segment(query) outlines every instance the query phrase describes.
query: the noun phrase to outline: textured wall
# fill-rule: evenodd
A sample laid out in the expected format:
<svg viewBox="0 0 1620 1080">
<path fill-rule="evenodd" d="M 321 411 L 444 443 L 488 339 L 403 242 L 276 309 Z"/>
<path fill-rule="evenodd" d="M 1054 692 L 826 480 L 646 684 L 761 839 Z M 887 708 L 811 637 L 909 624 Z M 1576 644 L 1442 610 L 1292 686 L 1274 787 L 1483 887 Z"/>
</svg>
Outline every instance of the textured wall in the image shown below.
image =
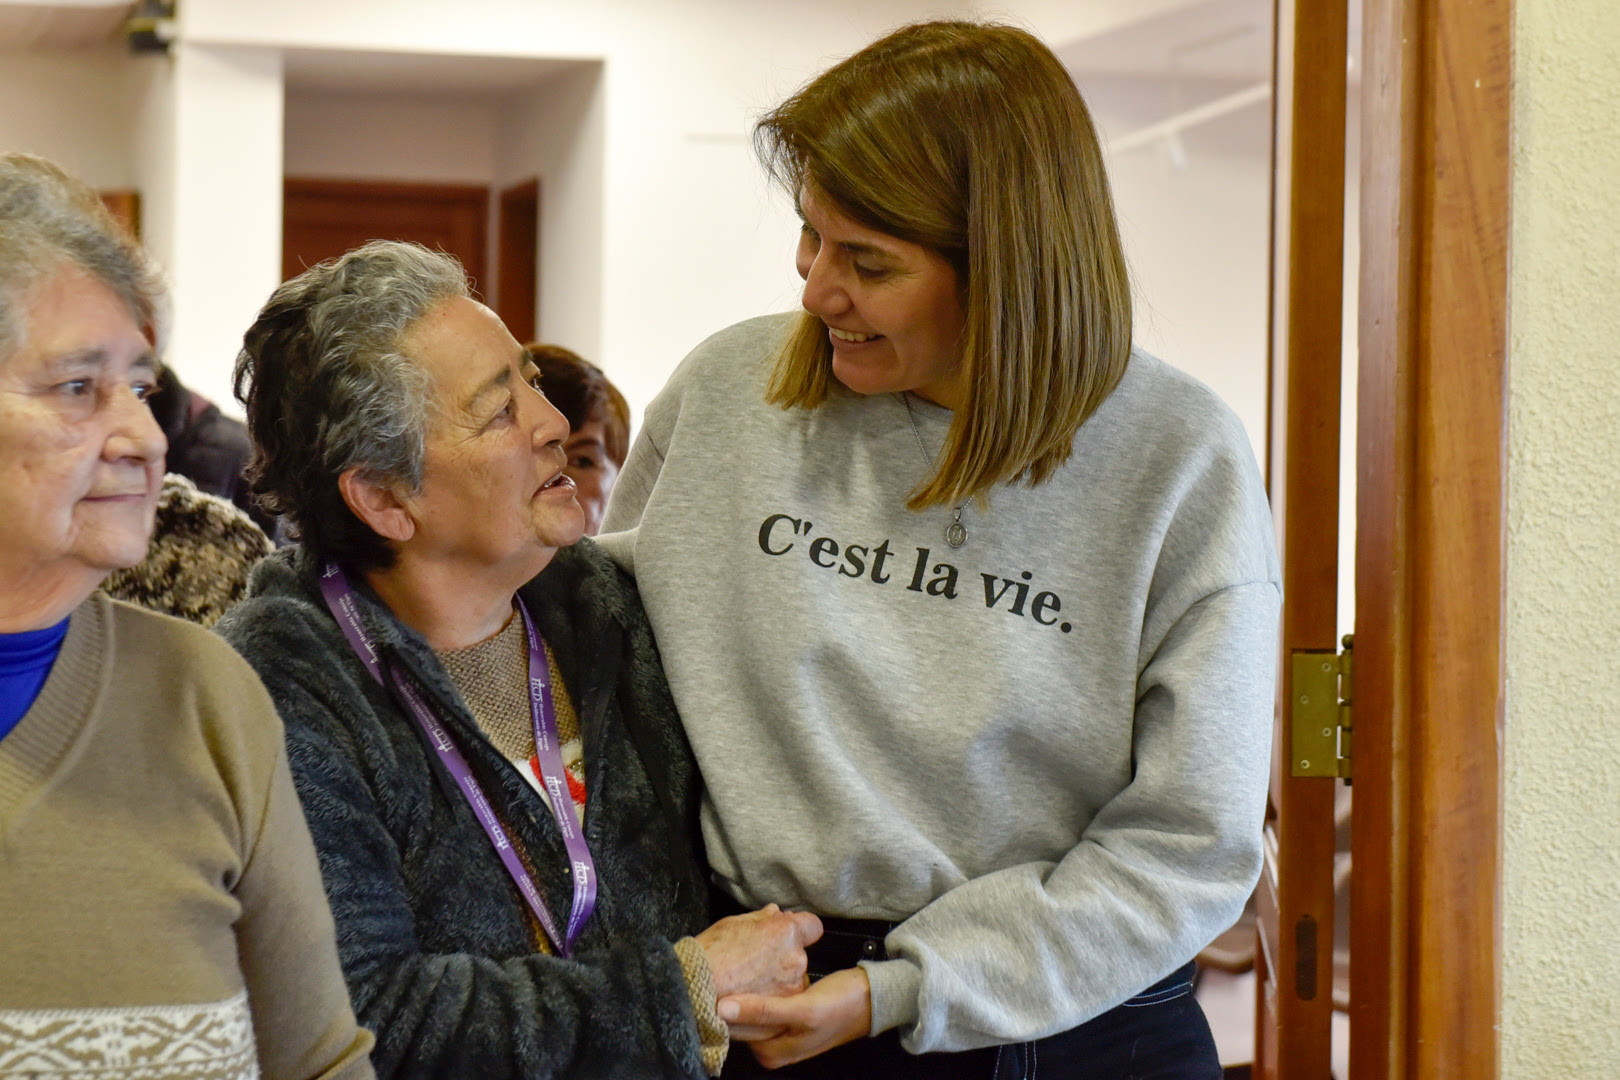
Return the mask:
<svg viewBox="0 0 1620 1080">
<path fill-rule="evenodd" d="M 1614 1006 L 1620 980 L 1620 666 L 1620 479 L 1620 202 L 1613 188 L 1620 166 L 1616 103 L 1620 98 L 1620 6 L 1613 0 L 1517 0 L 1516 13 L 1507 603 L 1508 693 L 1505 795 L 1503 1073 L 1508 1080 L 1620 1075 L 1620 1030 Z"/>
</svg>

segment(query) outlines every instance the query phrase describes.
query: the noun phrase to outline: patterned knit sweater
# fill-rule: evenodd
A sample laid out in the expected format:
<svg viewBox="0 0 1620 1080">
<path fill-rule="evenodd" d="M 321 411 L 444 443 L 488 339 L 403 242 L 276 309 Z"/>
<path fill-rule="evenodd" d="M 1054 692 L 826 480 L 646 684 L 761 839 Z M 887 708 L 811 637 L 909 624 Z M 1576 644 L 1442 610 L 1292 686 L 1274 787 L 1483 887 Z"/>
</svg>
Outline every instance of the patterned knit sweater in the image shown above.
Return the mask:
<svg viewBox="0 0 1620 1080">
<path fill-rule="evenodd" d="M 164 479 L 157 507 L 152 539 L 146 559 L 135 567 L 115 572 L 104 581 L 103 590 L 118 599 L 209 627 L 229 608 L 245 596 L 249 574 L 253 566 L 274 548 L 259 526 L 242 510 L 226 500 L 198 490 L 188 478 L 170 472 Z"/>
</svg>

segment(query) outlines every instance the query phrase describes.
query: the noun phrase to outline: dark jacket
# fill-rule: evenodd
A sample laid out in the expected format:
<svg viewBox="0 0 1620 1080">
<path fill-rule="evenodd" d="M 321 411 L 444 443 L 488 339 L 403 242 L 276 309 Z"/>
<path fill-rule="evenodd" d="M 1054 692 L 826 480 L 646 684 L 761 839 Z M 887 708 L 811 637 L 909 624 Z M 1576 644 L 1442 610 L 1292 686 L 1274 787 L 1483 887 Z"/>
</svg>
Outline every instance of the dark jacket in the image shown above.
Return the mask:
<svg viewBox="0 0 1620 1080">
<path fill-rule="evenodd" d="M 188 477 L 200 491 L 231 501 L 247 513 L 274 542 L 281 539 L 279 522 L 254 501 L 244 470 L 251 459 L 253 447 L 244 422 L 225 416 L 214 403 L 184 386 L 170 367 L 160 369 L 156 390 L 148 400 L 154 416 L 167 438 L 166 471 Z"/>
<path fill-rule="evenodd" d="M 430 754 L 413 720 L 379 687 L 354 655 L 318 592 L 315 565 L 297 548 L 284 549 L 260 563 L 249 594 L 216 628 L 262 677 L 286 725 L 291 769 L 314 837 L 336 922 L 340 957 L 359 1020 L 378 1037 L 373 1057 L 379 1077 L 702 1077 L 699 1038 L 673 940 L 699 931 L 708 921 L 696 823 L 698 779 L 639 599 L 629 579 L 589 540 L 559 552 L 548 570 L 519 590 L 556 659 L 581 722 L 588 795 L 584 831 L 599 872 L 599 900 L 569 960 L 536 952 L 527 908 L 468 805 Z M 547 806 L 486 739 L 424 640 L 393 617 L 357 576 L 351 576 L 363 618 L 383 654 L 411 673 L 441 716 L 498 813 L 521 841 L 555 921 L 566 925 L 571 896 L 565 847 Z"/>
</svg>

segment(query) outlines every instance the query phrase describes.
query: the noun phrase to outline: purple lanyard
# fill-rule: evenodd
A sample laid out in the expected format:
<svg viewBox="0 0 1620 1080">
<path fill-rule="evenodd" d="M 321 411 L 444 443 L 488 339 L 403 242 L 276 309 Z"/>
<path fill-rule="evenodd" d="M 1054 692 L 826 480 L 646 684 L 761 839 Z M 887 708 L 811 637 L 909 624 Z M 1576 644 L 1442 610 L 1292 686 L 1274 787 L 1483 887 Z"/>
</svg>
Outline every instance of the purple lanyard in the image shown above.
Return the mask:
<svg viewBox="0 0 1620 1080">
<path fill-rule="evenodd" d="M 450 735 L 413 684 L 390 667 L 386 678 L 376 648 L 361 622 L 352 586 L 336 563 L 328 563 L 319 582 L 324 599 L 354 651 L 377 682 L 397 695 L 418 723 L 427 740 L 457 784 L 522 895 L 561 956 L 568 957 L 579 934 L 595 907 L 597 891 L 594 863 L 578 825 L 566 779 L 544 644 L 520 598 L 517 606 L 524 622 L 529 650 L 529 684 L 537 763 L 554 818 L 563 836 L 572 867 L 572 905 L 566 936 L 560 935 L 534 881 L 511 846 L 510 840 Z"/>
</svg>

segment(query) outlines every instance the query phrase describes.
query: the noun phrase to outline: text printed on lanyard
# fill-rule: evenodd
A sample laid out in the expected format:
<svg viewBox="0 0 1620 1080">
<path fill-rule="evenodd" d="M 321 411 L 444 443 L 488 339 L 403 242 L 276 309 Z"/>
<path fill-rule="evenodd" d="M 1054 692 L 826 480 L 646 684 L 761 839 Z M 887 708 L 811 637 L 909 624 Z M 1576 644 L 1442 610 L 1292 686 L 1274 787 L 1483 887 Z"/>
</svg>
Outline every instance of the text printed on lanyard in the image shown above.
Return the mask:
<svg viewBox="0 0 1620 1080">
<path fill-rule="evenodd" d="M 414 718 L 428 743 L 457 784 L 521 894 L 561 956 L 569 956 L 579 933 L 595 908 L 598 880 L 593 860 L 577 823 L 565 776 L 549 670 L 543 642 L 521 598 L 516 604 L 524 623 L 529 651 L 529 692 L 537 762 L 543 784 L 549 794 L 550 809 L 562 835 L 571 864 L 572 904 L 566 932 L 561 935 L 534 881 L 511 846 L 510 840 L 453 739 L 411 679 L 384 665 L 359 616 L 355 593 L 339 565 L 328 563 L 320 578 L 321 593 L 348 642 L 373 678 L 399 701 Z"/>
</svg>

